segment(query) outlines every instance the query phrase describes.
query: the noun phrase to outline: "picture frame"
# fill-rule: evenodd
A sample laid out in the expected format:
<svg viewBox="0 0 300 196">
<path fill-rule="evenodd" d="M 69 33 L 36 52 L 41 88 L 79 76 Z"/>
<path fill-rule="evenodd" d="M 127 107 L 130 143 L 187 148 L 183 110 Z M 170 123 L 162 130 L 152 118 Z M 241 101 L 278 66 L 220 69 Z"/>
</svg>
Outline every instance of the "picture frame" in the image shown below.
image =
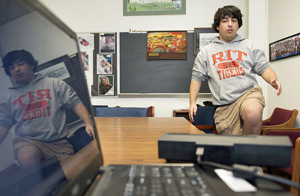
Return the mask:
<svg viewBox="0 0 300 196">
<path fill-rule="evenodd" d="M 186 14 L 186 0 L 179 0 L 171 1 L 159 2 L 156 0 L 138 1 L 140 0 L 123 0 L 123 16 L 129 16 L 150 15 L 171 15 L 182 14 Z"/>
<path fill-rule="evenodd" d="M 68 55 L 63 55 L 63 56 L 56 58 L 50 61 L 44 63 L 38 66 L 35 72 L 36 73 L 42 74 L 43 76 L 53 78 L 57 78 L 62 80 L 66 82 L 66 83 L 70 83 L 76 81 L 78 78 L 73 68 L 70 60 Z"/>
<path fill-rule="evenodd" d="M 83 52 L 88 51 L 94 50 L 94 34 L 90 33 L 88 34 L 77 34 L 77 41 L 81 51 Z"/>
<path fill-rule="evenodd" d="M 112 58 L 113 60 L 113 54 L 97 54 L 97 74 L 113 74 L 113 63 Z"/>
<path fill-rule="evenodd" d="M 273 61 L 282 59 L 300 54 L 300 33 L 295 34 L 290 36 L 271 43 L 269 45 L 269 61 L 271 62 Z"/>
<path fill-rule="evenodd" d="M 112 95 L 113 97 L 114 93 L 114 75 L 98 75 L 98 95 L 101 96 L 105 96 Z"/>
<path fill-rule="evenodd" d="M 84 71 L 89 71 L 89 57 L 90 59 L 88 52 L 80 52 L 81 56 L 82 63 L 83 65 Z"/>
<path fill-rule="evenodd" d="M 115 52 L 116 45 L 115 42 L 115 33 L 100 33 L 99 36 L 99 53 L 102 54 L 114 54 Z"/>
<path fill-rule="evenodd" d="M 194 28 L 194 55 L 197 55 L 201 48 L 210 43 L 213 37 L 220 35 L 212 28 Z M 203 37 L 201 40 L 201 36 Z"/>
<path fill-rule="evenodd" d="M 147 34 L 147 60 L 186 60 L 187 58 L 187 31 L 148 31 Z"/>
</svg>

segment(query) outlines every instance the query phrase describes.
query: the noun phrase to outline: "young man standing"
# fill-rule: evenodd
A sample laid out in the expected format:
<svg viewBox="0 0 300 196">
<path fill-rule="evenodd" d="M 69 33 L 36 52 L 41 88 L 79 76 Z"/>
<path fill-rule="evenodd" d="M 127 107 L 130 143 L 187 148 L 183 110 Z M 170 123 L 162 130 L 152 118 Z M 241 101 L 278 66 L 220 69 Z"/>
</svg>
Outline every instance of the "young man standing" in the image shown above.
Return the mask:
<svg viewBox="0 0 300 196">
<path fill-rule="evenodd" d="M 277 90 L 277 95 L 281 94 L 282 89 L 275 73 L 270 67 L 263 51 L 255 46 L 252 41 L 242 37 L 236 33 L 242 25 L 242 14 L 239 8 L 232 6 L 226 6 L 217 10 L 214 17 L 214 22 L 212 26 L 219 36 L 214 38 L 212 42 L 200 51 L 195 59 L 190 87 L 190 100 L 189 117 L 193 122 L 193 117 L 196 113 L 197 109 L 196 102 L 197 96 L 203 81 L 208 80 L 209 87 L 212 95 L 213 104 L 217 107 L 216 112 L 214 117 L 217 130 L 219 134 L 230 135 L 240 135 L 244 134 L 248 135 L 255 134 L 257 135 L 261 133 L 262 119 L 262 114 L 265 103 L 261 87 L 258 86 L 255 74 L 259 75 L 274 88 Z"/>
<path fill-rule="evenodd" d="M 94 129 L 90 119 L 89 114 L 74 90 L 67 83 L 55 78 L 45 78 L 40 75 L 35 75 L 34 72 L 38 63 L 28 51 L 22 50 L 15 50 L 7 54 L 3 59 L 3 66 L 7 75 L 13 77 L 13 86 L 3 93 L 1 93 L 0 100 L 0 144 L 5 138 L 10 129 L 15 125 L 15 139 L 13 140 L 14 150 L 14 156 L 18 161 L 22 169 L 28 168 L 38 163 L 55 156 L 61 161 L 74 153 L 72 145 L 66 140 L 68 133 L 66 122 L 66 113 L 64 108 L 73 109 L 77 115 L 81 118 L 86 125 L 86 131 L 90 137 L 94 137 Z"/>
</svg>

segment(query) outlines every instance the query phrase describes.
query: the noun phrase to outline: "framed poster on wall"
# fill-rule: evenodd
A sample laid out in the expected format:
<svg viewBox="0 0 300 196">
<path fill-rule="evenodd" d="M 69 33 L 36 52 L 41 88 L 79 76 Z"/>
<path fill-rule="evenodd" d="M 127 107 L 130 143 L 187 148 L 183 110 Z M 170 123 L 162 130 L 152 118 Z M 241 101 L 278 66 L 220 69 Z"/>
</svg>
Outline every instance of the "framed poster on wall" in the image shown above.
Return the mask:
<svg viewBox="0 0 300 196">
<path fill-rule="evenodd" d="M 62 80 L 68 83 L 75 81 L 78 79 L 76 73 L 75 73 L 71 64 L 71 62 L 68 55 L 64 55 L 64 56 L 59 57 L 47 62 L 42 64 L 38 66 L 35 72 L 36 73 L 42 74 L 43 76 L 53 78 L 57 78 Z"/>
<path fill-rule="evenodd" d="M 154 32 L 147 32 L 147 60 L 155 60 L 168 59 L 172 60 L 179 59 L 187 59 L 187 31 L 174 31 L 158 32 L 152 31 Z"/>
<path fill-rule="evenodd" d="M 169 15 L 182 14 L 186 14 L 186 0 L 173 0 L 165 1 L 149 0 L 145 1 L 135 0 L 123 0 L 123 16 L 128 16 L 149 15 Z"/>
<path fill-rule="evenodd" d="M 273 61 L 293 56 L 300 54 L 300 33 L 293 35 L 274 42 L 269 44 L 269 60 L 272 61 Z"/>
<path fill-rule="evenodd" d="M 200 50 L 205 46 L 211 42 L 214 37 L 219 35 L 218 32 L 217 34 L 213 28 L 194 28 L 194 55 L 197 55 Z"/>
</svg>

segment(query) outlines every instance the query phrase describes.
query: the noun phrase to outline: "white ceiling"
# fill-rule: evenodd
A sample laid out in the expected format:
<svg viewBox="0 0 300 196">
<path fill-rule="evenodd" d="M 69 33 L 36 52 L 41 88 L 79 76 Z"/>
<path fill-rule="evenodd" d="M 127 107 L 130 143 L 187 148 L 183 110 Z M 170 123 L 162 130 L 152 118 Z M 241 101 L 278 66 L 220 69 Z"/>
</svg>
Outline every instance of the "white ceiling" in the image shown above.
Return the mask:
<svg viewBox="0 0 300 196">
<path fill-rule="evenodd" d="M 0 0 L 0 26 L 11 21 L 23 16 L 33 11 L 31 9 L 27 6 L 20 0 Z"/>
</svg>

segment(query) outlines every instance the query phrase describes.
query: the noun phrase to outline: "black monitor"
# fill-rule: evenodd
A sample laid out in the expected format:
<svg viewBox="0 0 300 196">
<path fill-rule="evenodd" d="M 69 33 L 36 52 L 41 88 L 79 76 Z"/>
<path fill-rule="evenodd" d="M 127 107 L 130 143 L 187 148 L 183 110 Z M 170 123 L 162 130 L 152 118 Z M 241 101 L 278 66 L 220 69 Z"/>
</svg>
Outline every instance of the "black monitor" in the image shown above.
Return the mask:
<svg viewBox="0 0 300 196">
<path fill-rule="evenodd" d="M 14 50 L 25 50 L 30 52 L 38 62 L 38 66 L 36 72 L 42 73 L 49 77 L 59 77 L 71 86 L 77 93 L 82 102 L 89 112 L 92 122 L 94 122 L 92 109 L 81 57 L 76 34 L 62 22 L 37 0 L 1 0 L 0 7 L 0 66 L 2 67 L 2 60 L 7 53 Z M 18 162 L 13 155 L 13 140 L 15 137 L 13 127 L 8 133 L 5 139 L 0 146 L 0 194 L 9 195 L 82 195 L 89 186 L 97 174 L 99 168 L 103 163 L 99 142 L 88 140 L 87 144 L 82 143 L 76 144 L 76 139 L 73 137 L 83 138 L 84 132 L 84 124 L 76 114 L 71 110 L 66 109 L 67 114 L 66 121 L 69 132 L 68 139 L 75 142 L 73 145 L 81 145 L 77 152 L 68 159 L 72 161 L 72 157 L 77 156 L 80 151 L 93 142 L 94 153 L 87 159 L 81 159 L 81 166 L 68 162 L 60 161 L 55 157 L 46 160 L 39 164 L 28 169 L 22 170 Z M 0 89 L 1 93 L 12 84 L 12 79 L 7 76 L 3 68 L 0 71 Z M 74 184 L 78 184 L 75 189 L 69 189 L 69 187 L 74 187 Z M 96 139 L 98 138 L 96 128 L 94 125 Z"/>
<path fill-rule="evenodd" d="M 172 133 L 166 133 L 158 139 L 159 158 L 163 158 L 169 161 L 183 161 L 188 162 L 207 161 L 214 162 L 226 165 L 241 164 L 248 165 L 274 167 L 288 167 L 291 163 L 291 152 L 292 144 L 288 136 L 274 136 L 246 135 L 238 135 L 232 136 L 209 134 L 194 134 Z"/>
</svg>

